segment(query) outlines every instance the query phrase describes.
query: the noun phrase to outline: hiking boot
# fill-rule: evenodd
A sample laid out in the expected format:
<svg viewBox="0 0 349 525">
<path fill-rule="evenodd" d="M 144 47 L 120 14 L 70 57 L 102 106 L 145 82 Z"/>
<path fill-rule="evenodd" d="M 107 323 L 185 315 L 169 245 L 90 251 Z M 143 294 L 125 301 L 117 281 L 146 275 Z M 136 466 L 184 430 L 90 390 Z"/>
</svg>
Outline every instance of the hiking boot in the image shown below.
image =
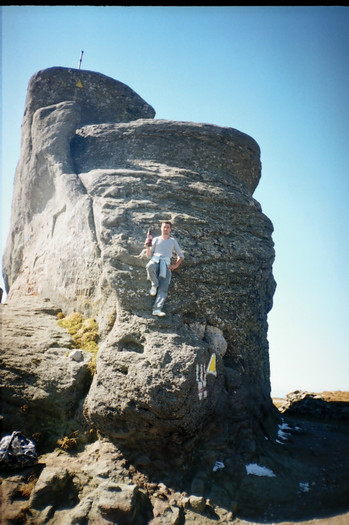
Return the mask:
<svg viewBox="0 0 349 525">
<path fill-rule="evenodd" d="M 157 292 L 157 287 L 153 285 L 152 284 L 150 291 L 150 295 L 152 296 L 156 296 Z"/>
</svg>

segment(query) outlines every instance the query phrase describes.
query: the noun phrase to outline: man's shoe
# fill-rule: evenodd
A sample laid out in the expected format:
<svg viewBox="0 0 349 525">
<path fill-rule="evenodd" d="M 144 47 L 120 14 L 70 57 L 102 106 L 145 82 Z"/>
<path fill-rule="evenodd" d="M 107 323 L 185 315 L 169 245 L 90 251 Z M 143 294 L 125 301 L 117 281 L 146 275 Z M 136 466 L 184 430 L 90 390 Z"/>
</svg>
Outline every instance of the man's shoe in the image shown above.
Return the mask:
<svg viewBox="0 0 349 525">
<path fill-rule="evenodd" d="M 166 316 L 165 312 L 164 312 L 160 310 L 153 310 L 152 315 L 162 317 Z"/>
<path fill-rule="evenodd" d="M 150 291 L 150 295 L 152 296 L 156 296 L 157 292 L 157 287 L 153 285 L 152 284 Z"/>
</svg>

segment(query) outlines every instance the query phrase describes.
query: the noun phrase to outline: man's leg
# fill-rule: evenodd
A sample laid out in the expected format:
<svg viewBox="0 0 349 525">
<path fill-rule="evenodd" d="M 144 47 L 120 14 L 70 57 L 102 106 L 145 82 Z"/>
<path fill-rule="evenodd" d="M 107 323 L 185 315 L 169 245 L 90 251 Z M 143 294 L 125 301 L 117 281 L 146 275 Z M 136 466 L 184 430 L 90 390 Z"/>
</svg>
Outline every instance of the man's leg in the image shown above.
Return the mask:
<svg viewBox="0 0 349 525">
<path fill-rule="evenodd" d="M 165 278 L 161 278 L 161 276 L 158 280 L 159 284 L 157 295 L 154 303 L 153 310 L 154 311 L 161 311 L 164 305 L 167 296 L 168 290 L 169 285 L 171 280 L 171 272 L 168 267 L 166 270 L 166 276 Z"/>
<path fill-rule="evenodd" d="M 148 280 L 150 280 L 153 286 L 157 288 L 159 285 L 158 275 L 159 273 L 159 263 L 153 262 L 155 261 L 150 261 L 146 266 L 147 276 Z"/>
</svg>

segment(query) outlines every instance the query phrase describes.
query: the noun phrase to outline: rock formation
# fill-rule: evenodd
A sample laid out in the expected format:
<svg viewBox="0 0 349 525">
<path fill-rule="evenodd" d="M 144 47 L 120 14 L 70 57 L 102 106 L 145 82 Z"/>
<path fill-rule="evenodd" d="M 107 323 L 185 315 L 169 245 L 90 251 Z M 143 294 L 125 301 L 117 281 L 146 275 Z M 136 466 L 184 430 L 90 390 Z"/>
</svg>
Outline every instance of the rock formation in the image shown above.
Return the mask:
<svg viewBox="0 0 349 525">
<path fill-rule="evenodd" d="M 252 195 L 260 177 L 260 150 L 253 139 L 233 129 L 201 124 L 155 120 L 153 109 L 125 85 L 98 74 L 61 68 L 52 68 L 38 73 L 30 80 L 23 124 L 22 149 L 15 182 L 12 225 L 4 263 L 10 302 L 22 296 L 34 294 L 47 297 L 66 312 L 76 310 L 97 318 L 102 336 L 96 374 L 85 403 L 85 415 L 106 435 L 130 440 L 132 434 L 151 429 L 157 434 L 193 435 L 207 417 L 220 407 L 244 417 L 253 409 L 257 416 L 267 404 L 270 392 L 267 334 L 267 314 L 271 307 L 274 285 L 271 268 L 274 257 L 271 224 Z M 162 219 L 172 220 L 175 235 L 185 253 L 185 263 L 174 276 L 165 320 L 152 319 L 145 270 L 144 236 L 149 225 L 156 232 Z M 218 330 L 225 350 L 219 351 L 210 343 L 209 332 Z M 207 387 L 203 400 L 198 394 L 198 370 L 203 370 Z M 206 376 L 206 369 L 213 352 L 216 356 L 217 375 Z"/>
<path fill-rule="evenodd" d="M 156 120 L 154 110 L 126 85 L 96 73 L 62 68 L 52 68 L 37 73 L 30 80 L 23 123 L 21 154 L 15 178 L 12 221 L 4 262 L 4 275 L 8 291 L 8 304 L 3 307 L 5 350 L 3 363 L 7 371 L 3 391 L 5 407 L 4 430 L 9 431 L 18 426 L 33 433 L 35 420 L 28 415 L 41 413 L 41 432 L 58 409 L 60 429 L 63 433 L 64 419 L 84 421 L 100 435 L 125 448 L 148 451 L 184 446 L 204 436 L 225 436 L 225 442 L 238 442 L 241 450 L 253 453 L 259 429 L 265 429 L 271 412 L 267 314 L 271 307 L 275 284 L 272 274 L 274 255 L 271 223 L 252 196 L 261 176 L 260 149 L 252 138 L 236 130 L 207 124 Z M 149 226 L 156 235 L 162 219 L 172 221 L 173 231 L 185 254 L 185 261 L 172 277 L 165 318 L 152 318 L 152 300 L 146 278 L 144 240 Z M 85 352 L 81 363 L 67 359 L 69 344 L 54 316 L 59 310 L 67 314 L 76 311 L 98 320 L 100 338 L 96 372 L 91 380 L 87 368 L 91 356 Z M 48 310 L 50 328 L 41 344 L 31 338 L 26 348 L 17 337 L 18 355 L 8 321 L 19 307 L 35 316 L 41 308 Z M 25 417 L 22 406 L 28 407 Z"/>
<path fill-rule="evenodd" d="M 288 394 L 282 404 L 280 405 L 279 410 L 282 414 L 286 414 L 292 416 L 312 418 L 324 421 L 329 420 L 338 420 L 349 421 L 349 392 L 331 392 L 315 393 L 297 390 Z"/>
</svg>

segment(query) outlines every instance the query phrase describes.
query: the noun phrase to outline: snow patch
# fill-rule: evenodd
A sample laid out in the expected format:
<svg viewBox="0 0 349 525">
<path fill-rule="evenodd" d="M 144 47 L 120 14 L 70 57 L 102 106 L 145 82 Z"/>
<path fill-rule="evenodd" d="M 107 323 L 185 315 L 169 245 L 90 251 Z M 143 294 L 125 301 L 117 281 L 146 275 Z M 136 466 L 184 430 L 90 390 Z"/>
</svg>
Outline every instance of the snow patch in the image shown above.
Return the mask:
<svg viewBox="0 0 349 525">
<path fill-rule="evenodd" d="M 286 423 L 282 422 L 278 427 L 278 439 L 276 439 L 276 442 L 280 444 L 284 445 L 287 440 L 289 436 L 289 433 L 286 431 L 290 431 L 292 430 L 290 426 Z"/>
<path fill-rule="evenodd" d="M 310 488 L 309 486 L 309 482 L 300 482 L 299 485 L 299 492 L 298 490 L 299 494 L 301 492 L 309 492 Z"/>
<path fill-rule="evenodd" d="M 245 466 L 246 467 L 246 471 L 248 475 L 264 476 L 269 477 L 276 477 L 276 476 L 273 471 L 267 468 L 268 467 L 261 466 L 255 463 L 252 463 Z"/>
</svg>

